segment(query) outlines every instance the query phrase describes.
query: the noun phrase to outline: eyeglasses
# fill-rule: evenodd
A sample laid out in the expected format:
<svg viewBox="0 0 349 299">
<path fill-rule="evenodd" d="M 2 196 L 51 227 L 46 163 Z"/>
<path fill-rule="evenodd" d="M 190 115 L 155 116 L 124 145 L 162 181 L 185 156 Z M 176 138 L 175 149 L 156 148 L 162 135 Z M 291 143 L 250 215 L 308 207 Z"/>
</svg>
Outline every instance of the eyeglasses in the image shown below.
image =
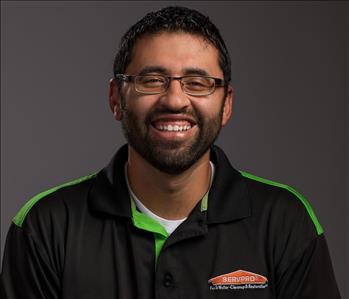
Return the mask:
<svg viewBox="0 0 349 299">
<path fill-rule="evenodd" d="M 159 94 L 167 91 L 169 87 L 171 80 L 179 80 L 183 91 L 184 92 L 189 95 L 196 96 L 206 96 L 211 94 L 215 91 L 216 87 L 224 87 L 227 83 L 222 79 L 206 76 L 189 76 L 175 77 L 160 75 L 135 75 L 137 76 L 121 74 L 116 74 L 114 79 L 122 80 L 126 82 L 133 82 L 136 91 L 143 94 Z"/>
</svg>

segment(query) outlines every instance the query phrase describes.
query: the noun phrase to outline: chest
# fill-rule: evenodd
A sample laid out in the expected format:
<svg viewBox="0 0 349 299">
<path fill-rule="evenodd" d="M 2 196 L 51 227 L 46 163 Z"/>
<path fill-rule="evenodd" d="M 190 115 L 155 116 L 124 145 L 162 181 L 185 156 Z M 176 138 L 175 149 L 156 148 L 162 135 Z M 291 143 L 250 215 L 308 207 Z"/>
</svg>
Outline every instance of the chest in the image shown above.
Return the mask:
<svg viewBox="0 0 349 299">
<path fill-rule="evenodd" d="M 65 263 L 62 278 L 62 298 L 104 299 L 133 298 L 151 299 L 210 298 L 251 298 L 267 299 L 275 297 L 275 281 L 273 253 L 269 245 L 267 236 L 260 234 L 256 235 L 251 225 L 243 222 L 232 224 L 224 224 L 205 226 L 195 223 L 181 226 L 166 240 L 157 259 L 154 234 L 134 227 L 131 222 L 117 223 L 113 221 L 109 221 L 102 224 L 82 227 L 79 234 L 69 235 L 67 239 Z"/>
</svg>

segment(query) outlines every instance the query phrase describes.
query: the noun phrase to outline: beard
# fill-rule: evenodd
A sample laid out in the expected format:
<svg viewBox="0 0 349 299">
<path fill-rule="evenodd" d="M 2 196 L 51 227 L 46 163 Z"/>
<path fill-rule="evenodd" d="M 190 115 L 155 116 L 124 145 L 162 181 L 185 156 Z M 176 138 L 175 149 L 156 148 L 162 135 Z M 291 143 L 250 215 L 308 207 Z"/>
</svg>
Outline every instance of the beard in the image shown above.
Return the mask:
<svg viewBox="0 0 349 299">
<path fill-rule="evenodd" d="M 174 111 L 166 109 L 154 109 L 142 120 L 132 111 L 127 108 L 123 109 L 122 127 L 125 138 L 131 147 L 144 159 L 154 167 L 162 172 L 169 174 L 178 174 L 188 169 L 206 153 L 217 138 L 221 129 L 221 123 L 223 112 L 223 104 L 221 110 L 214 118 L 207 119 L 195 111 Z M 187 115 L 194 119 L 198 130 L 193 138 L 184 142 L 181 140 L 162 141 L 151 137 L 149 131 L 151 124 L 151 120 L 163 114 L 174 114 Z"/>
</svg>

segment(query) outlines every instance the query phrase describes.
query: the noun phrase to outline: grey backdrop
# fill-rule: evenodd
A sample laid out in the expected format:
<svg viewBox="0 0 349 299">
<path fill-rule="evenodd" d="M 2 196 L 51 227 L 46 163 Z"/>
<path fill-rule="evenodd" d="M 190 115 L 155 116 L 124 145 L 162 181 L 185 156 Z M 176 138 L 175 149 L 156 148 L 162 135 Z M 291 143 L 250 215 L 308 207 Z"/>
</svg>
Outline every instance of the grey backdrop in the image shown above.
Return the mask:
<svg viewBox="0 0 349 299">
<path fill-rule="evenodd" d="M 114 152 L 124 141 L 119 124 L 115 123 L 108 107 L 108 80 L 112 75 L 112 61 L 119 39 L 128 27 L 149 11 L 175 3 L 198 9 L 212 18 L 225 38 L 233 60 L 233 84 L 236 90 L 234 114 L 230 123 L 223 131 L 217 143 L 225 150 L 236 168 L 291 185 L 307 197 L 325 230 L 337 278 L 343 298 L 348 298 L 348 185 L 348 129 L 347 81 L 348 2 L 276 2 L 224 2 L 173 2 L 106 2 L 100 1 L 60 2 L 5 2 L 1 1 L 1 251 L 2 256 L 5 237 L 12 218 L 23 204 L 35 194 L 51 187 L 98 170 L 108 162 Z"/>
</svg>

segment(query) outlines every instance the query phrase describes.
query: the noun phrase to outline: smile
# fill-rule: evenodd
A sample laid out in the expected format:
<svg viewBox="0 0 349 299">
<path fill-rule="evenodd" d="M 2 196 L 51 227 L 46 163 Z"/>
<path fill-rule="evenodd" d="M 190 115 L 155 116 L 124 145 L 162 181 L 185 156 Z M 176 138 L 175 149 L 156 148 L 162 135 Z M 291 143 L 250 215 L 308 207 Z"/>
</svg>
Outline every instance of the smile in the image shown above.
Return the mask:
<svg viewBox="0 0 349 299">
<path fill-rule="evenodd" d="M 194 119 L 187 116 L 173 115 L 169 115 L 167 116 L 162 116 L 158 118 L 153 120 L 151 123 L 154 128 L 158 131 L 160 131 L 164 133 L 168 132 L 173 134 L 186 133 L 196 126 L 196 123 Z"/>
<path fill-rule="evenodd" d="M 162 124 L 154 126 L 159 130 L 164 131 L 176 131 L 174 132 L 182 131 L 186 131 L 190 129 L 191 129 L 191 125 L 176 125 L 178 124 L 172 125 L 171 124 L 165 125 L 160 125 Z"/>
</svg>

